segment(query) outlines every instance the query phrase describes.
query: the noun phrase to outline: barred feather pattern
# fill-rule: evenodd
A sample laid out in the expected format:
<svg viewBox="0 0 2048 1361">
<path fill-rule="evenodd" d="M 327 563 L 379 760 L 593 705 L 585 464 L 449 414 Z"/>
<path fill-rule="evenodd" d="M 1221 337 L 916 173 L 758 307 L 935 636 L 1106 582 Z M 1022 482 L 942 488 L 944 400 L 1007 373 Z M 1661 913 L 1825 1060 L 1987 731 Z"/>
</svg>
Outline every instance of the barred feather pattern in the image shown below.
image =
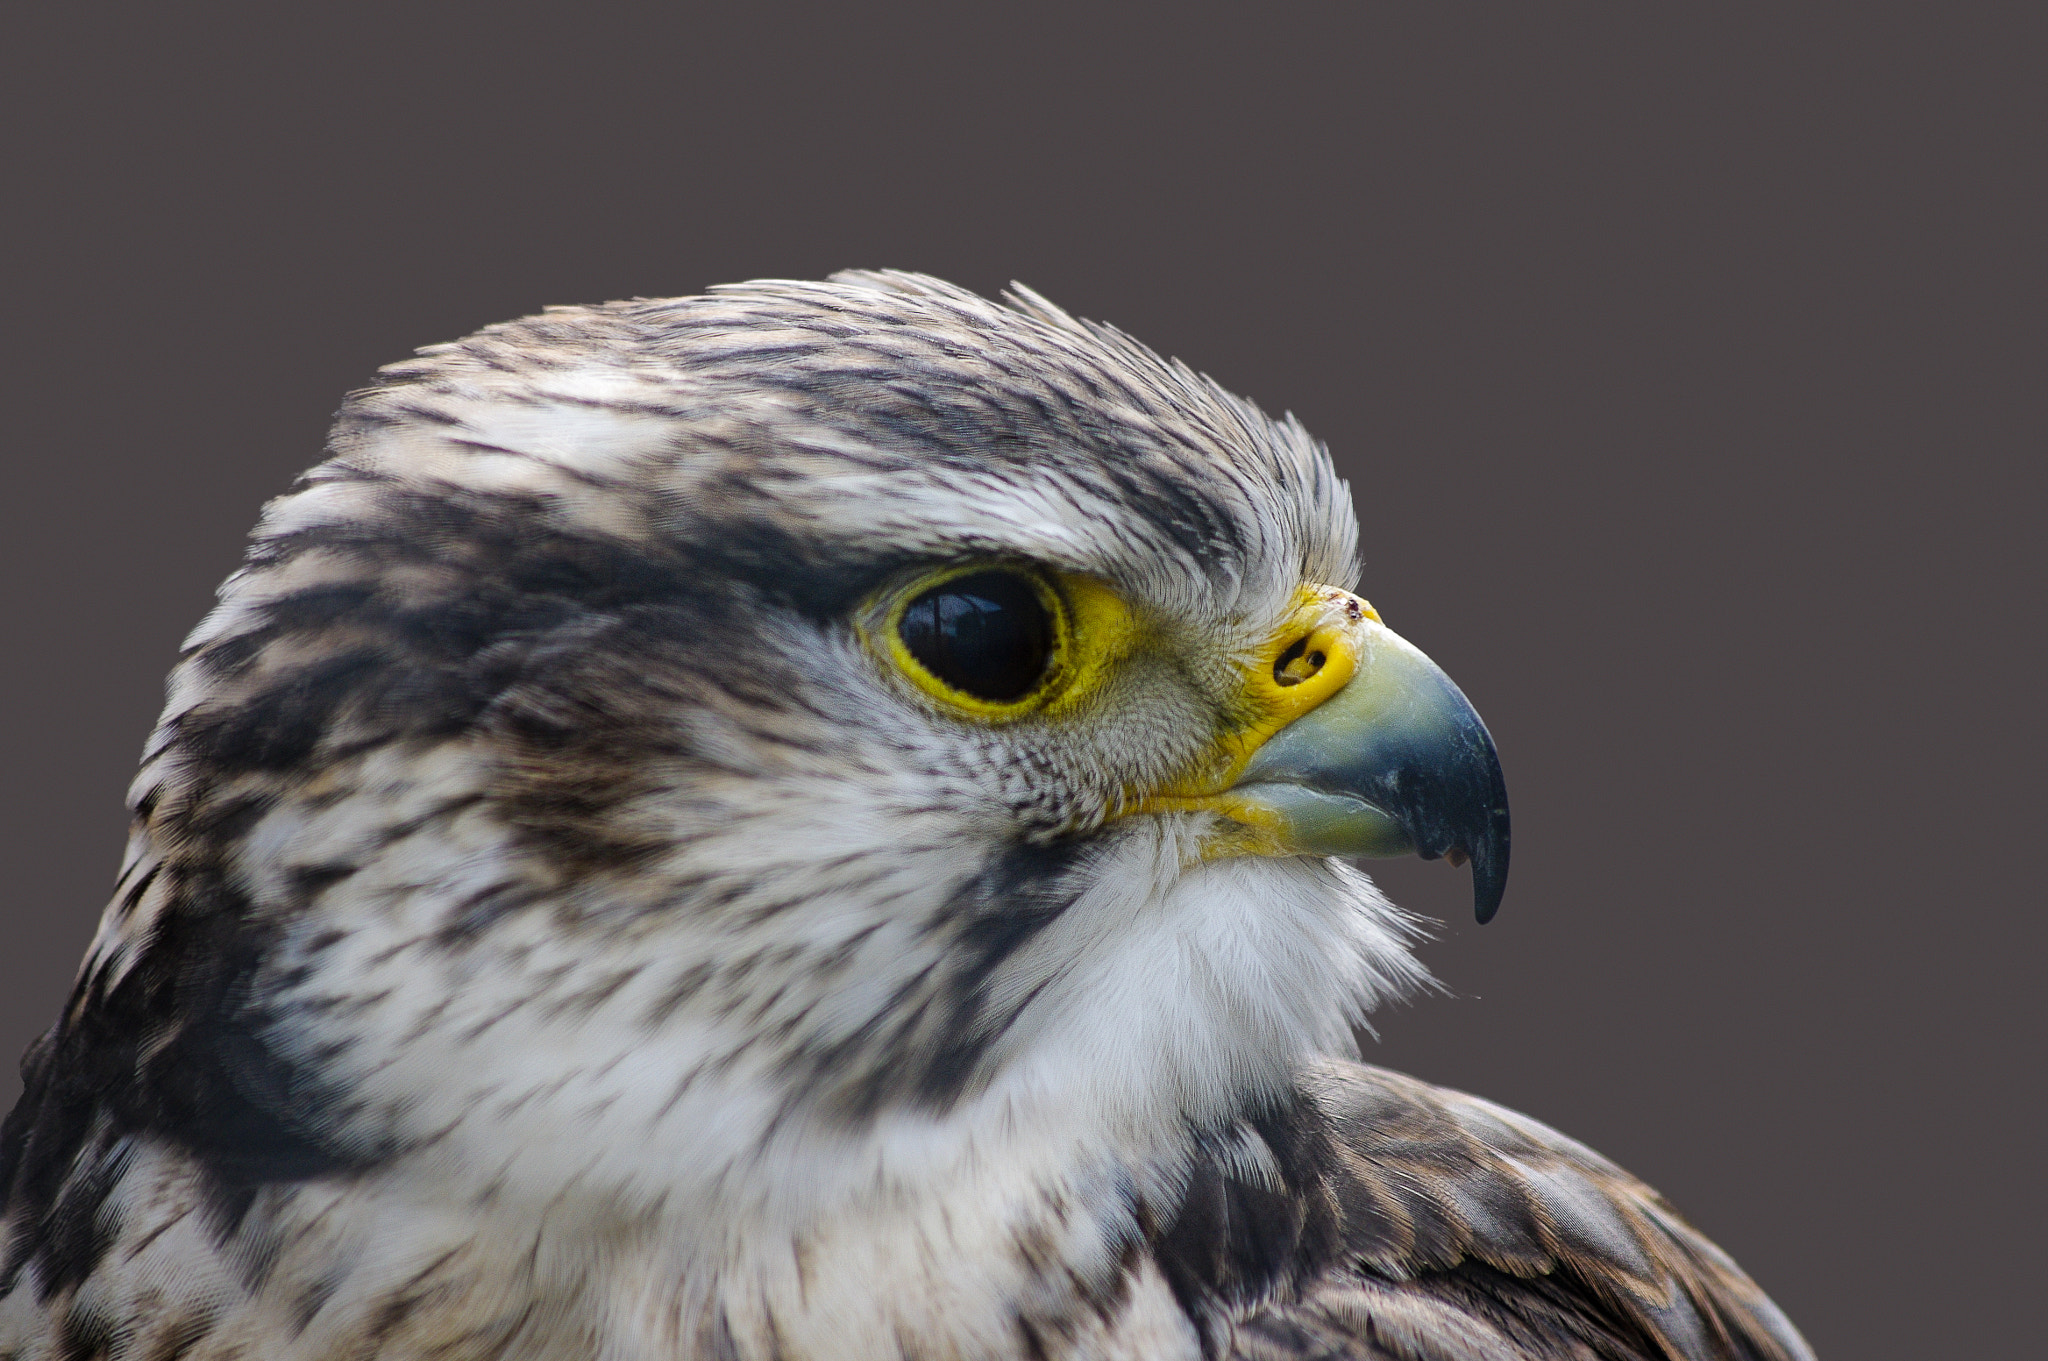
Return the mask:
<svg viewBox="0 0 2048 1361">
<path fill-rule="evenodd" d="M 130 852 L 65 1014 L 24 1060 L 25 1094 L 0 1135 L 0 1359 L 507 1357 L 1803 1356 L 1802 1344 L 1740 1273 L 1618 1170 L 1519 1117 L 1352 1064 L 1352 1034 L 1374 1002 L 1422 984 L 1410 923 L 1350 866 L 1311 860 L 1202 860 L 1200 815 L 1118 816 L 1121 795 L 1186 770 L 1229 721 L 1234 678 L 1306 580 L 1352 585 L 1358 544 L 1347 491 L 1317 443 L 1182 367 L 1023 291 L 1000 305 L 917 275 L 871 274 L 547 312 L 395 364 L 341 410 L 326 460 L 266 509 L 245 563 L 188 641 L 134 786 Z M 994 557 L 1098 577 L 1134 605 L 1151 641 L 1076 715 L 991 728 L 947 718 L 889 676 L 858 637 L 863 603 L 909 571 Z"/>
<path fill-rule="evenodd" d="M 1597 1154 L 1516 1112 L 1389 1071 L 1352 1063 L 1324 1062 L 1306 1066 L 1286 1146 L 1301 1149 L 1302 1176 L 1282 1181 L 1284 1218 L 1261 1214 L 1256 1191 L 1239 1211 L 1242 1220 L 1282 1222 L 1280 1266 L 1263 1290 L 1239 1294 L 1214 1316 L 1211 1349 L 1245 1361 L 1338 1357 L 1391 1361 L 1491 1361 L 1495 1358 L 1739 1357 L 1760 1360 L 1811 1356 L 1795 1328 L 1727 1256 L 1691 1228 L 1655 1193 Z M 1220 1184 L 1208 1198 L 1224 1203 L 1232 1191 Z"/>
</svg>

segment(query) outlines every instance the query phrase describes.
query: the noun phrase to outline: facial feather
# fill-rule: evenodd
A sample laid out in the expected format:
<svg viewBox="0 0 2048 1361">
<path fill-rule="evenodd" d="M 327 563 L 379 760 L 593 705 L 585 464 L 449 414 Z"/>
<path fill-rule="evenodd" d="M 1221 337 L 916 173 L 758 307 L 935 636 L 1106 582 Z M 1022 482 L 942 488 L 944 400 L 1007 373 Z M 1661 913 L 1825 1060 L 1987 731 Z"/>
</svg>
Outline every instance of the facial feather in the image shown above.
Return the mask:
<svg viewBox="0 0 2048 1361">
<path fill-rule="evenodd" d="M 930 1275 L 948 1203 L 983 1205 L 990 1235 L 1054 1235 L 1042 1250 L 1107 1292 L 1148 1202 L 1169 1200 L 1195 1132 L 1279 1097 L 1303 1055 L 1344 1051 L 1367 1006 L 1418 981 L 1406 922 L 1355 871 L 1314 861 L 1204 862 L 1201 814 L 1104 822 L 1123 790 L 1188 762 L 1212 733 L 1225 681 L 1279 622 L 1303 579 L 1349 583 L 1357 531 L 1321 448 L 1182 367 L 1026 295 L 1010 309 L 907 275 L 819 284 L 751 284 L 696 299 L 559 310 L 421 353 L 343 408 L 328 459 L 264 512 L 246 563 L 190 638 L 134 790 L 138 832 L 71 1014 L 44 1061 L 62 1067 L 96 1024 L 133 1030 L 67 1152 L 93 1145 L 121 1190 L 98 1209 L 133 1221 L 128 1141 L 218 1241 L 240 1243 L 228 1274 L 254 1299 L 289 1279 L 305 1338 L 325 1337 L 429 1267 L 497 1346 L 519 1330 L 491 1298 L 576 1296 L 597 1242 L 675 1292 L 647 1325 L 680 1337 L 731 1304 L 720 1282 L 763 1280 L 761 1300 L 795 1289 L 772 1244 L 831 1243 Z M 1172 632 L 1173 665 L 1138 667 L 1073 723 L 976 727 L 939 713 L 881 673 L 854 626 L 859 601 L 917 565 L 993 557 L 1090 575 Z M 937 1300 L 1027 1290 L 1029 1254 L 1010 1243 L 983 1277 L 956 1265 Z M 492 1257 L 477 1224 L 501 1225 L 518 1271 Z M 53 1175 L 25 1143 L 27 1200 Z M 15 1268 L 62 1274 L 31 1247 Z M 236 1162 L 253 1131 L 265 1157 Z"/>
</svg>

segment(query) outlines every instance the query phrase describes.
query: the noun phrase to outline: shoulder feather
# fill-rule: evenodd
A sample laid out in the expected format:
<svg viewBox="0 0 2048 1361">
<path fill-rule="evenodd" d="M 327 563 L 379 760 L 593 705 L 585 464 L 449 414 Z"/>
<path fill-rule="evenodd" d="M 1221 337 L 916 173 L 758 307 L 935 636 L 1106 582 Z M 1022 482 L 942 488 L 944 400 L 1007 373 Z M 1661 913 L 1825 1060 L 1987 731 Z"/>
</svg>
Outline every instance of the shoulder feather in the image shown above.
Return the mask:
<svg viewBox="0 0 2048 1361">
<path fill-rule="evenodd" d="M 1534 1121 L 1485 1101 L 1366 1065 L 1330 1061 L 1305 1073 L 1295 1109 L 1261 1134 L 1277 1156 L 1285 1195 L 1263 1194 L 1220 1165 L 1206 1181 L 1199 1168 L 1191 1194 L 1205 1247 L 1187 1247 L 1189 1212 L 1161 1242 L 1179 1263 L 1184 1304 L 1196 1293 L 1210 1351 L 1246 1361 L 1315 1357 L 1433 1361 L 1812 1361 L 1811 1349 L 1753 1281 L 1649 1188 L 1594 1152 Z M 1200 1292 L 1185 1286 L 1194 1262 L 1207 1262 Z"/>
</svg>

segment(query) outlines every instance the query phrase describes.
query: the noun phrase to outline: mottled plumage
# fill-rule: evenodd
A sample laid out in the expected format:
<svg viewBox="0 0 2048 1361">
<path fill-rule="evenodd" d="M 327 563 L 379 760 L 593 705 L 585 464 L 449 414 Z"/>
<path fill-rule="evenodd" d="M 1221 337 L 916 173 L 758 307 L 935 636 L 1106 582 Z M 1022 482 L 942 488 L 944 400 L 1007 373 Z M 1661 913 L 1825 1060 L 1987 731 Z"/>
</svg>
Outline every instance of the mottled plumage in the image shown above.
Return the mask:
<svg viewBox="0 0 2048 1361">
<path fill-rule="evenodd" d="M 31 1051 L 0 1153 L 8 1238 L 0 1282 L 0 1358 L 1132 1357 L 1804 1357 L 1804 1343 L 1741 1271 L 1618 1168 L 1519 1115 L 1354 1062 L 1353 1028 L 1375 1002 L 1421 982 L 1409 923 L 1346 861 L 1255 847 L 1187 791 L 1265 738 L 1244 677 L 1286 687 L 1325 662 L 1261 661 L 1301 611 L 1352 600 L 1357 532 L 1345 489 L 1312 439 L 1127 339 L 1022 294 L 1003 307 L 916 275 L 844 275 L 826 284 L 752 283 L 693 298 L 556 310 L 421 353 L 343 407 L 326 460 L 266 510 L 247 560 L 188 642 L 132 793 L 134 832 L 115 894 L 62 1019 Z M 1073 682 L 1059 700 L 982 720 L 909 685 L 877 642 L 906 580 L 976 562 L 1072 583 Z"/>
</svg>

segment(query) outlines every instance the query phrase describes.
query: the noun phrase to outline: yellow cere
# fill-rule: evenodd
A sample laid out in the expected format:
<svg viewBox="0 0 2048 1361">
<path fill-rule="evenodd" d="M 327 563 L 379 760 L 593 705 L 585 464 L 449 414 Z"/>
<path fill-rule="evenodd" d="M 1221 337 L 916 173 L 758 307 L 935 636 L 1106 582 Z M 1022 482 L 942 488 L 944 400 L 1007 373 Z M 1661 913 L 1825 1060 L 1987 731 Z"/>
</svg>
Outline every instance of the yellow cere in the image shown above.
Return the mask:
<svg viewBox="0 0 2048 1361">
<path fill-rule="evenodd" d="M 1249 659 L 1240 698 L 1241 724 L 1219 735 L 1212 760 L 1173 784 L 1129 800 L 1127 813 L 1206 810 L 1219 813 L 1236 825 L 1211 854 L 1283 854 L 1277 838 L 1278 822 L 1273 814 L 1229 795 L 1228 790 L 1259 748 L 1274 735 L 1343 689 L 1355 675 L 1359 659 L 1357 634 L 1364 621 L 1381 622 L 1370 604 L 1339 588 L 1306 584 L 1297 592 L 1293 611 Z"/>
</svg>

